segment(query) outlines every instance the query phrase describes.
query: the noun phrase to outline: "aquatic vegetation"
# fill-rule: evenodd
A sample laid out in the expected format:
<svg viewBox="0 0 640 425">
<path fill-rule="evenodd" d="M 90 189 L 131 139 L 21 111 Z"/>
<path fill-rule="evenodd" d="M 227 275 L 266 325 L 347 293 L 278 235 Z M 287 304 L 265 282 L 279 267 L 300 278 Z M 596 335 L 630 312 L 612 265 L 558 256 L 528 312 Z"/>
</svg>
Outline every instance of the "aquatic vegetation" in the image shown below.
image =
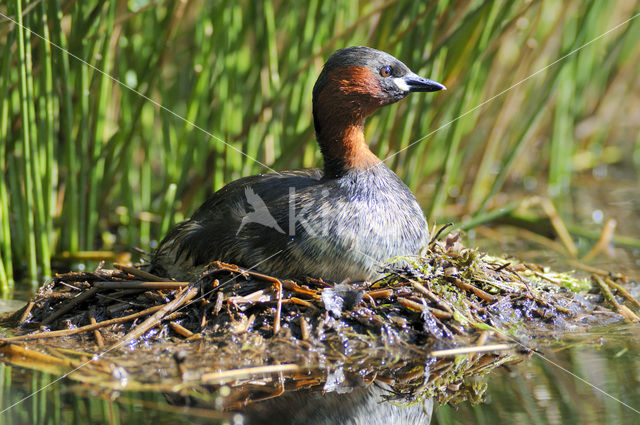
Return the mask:
<svg viewBox="0 0 640 425">
<path fill-rule="evenodd" d="M 26 355 L 31 361 L 17 364 L 62 372 L 98 355 L 71 375 L 80 381 L 121 389 L 181 391 L 200 385 L 211 385 L 214 394 L 221 383 L 236 382 L 241 393 L 243 377 L 278 373 L 291 374 L 291 383 L 314 376 L 315 386 L 326 385 L 327 375 L 338 369 L 357 374 L 367 381 L 385 378 L 391 381 L 388 397 L 407 401 L 435 397 L 440 403 L 482 398 L 482 384 L 468 379 L 483 374 L 503 364 L 522 360 L 530 351 L 559 339 L 564 335 L 623 320 L 636 321 L 637 301 L 626 293 L 624 276 L 578 277 L 572 274 L 548 272 L 536 265 L 490 256 L 463 246 L 454 234 L 433 242 L 421 257 L 396 259 L 385 266 L 386 277 L 378 281 L 334 284 L 313 278 L 298 282 L 274 277 L 220 262 L 213 262 L 196 282 L 165 281 L 140 269 L 121 265 L 115 270 L 62 274 L 42 288 L 26 307 L 6 318 L 3 325 L 15 328 L 2 341 L 1 351 L 9 364 Z M 47 360 L 48 347 L 56 346 L 63 355 Z M 117 365 L 123 378 L 114 381 L 111 365 Z M 609 295 L 605 297 L 597 281 L 608 282 Z M 226 400 L 229 406 L 234 405 L 233 397 Z"/>
</svg>

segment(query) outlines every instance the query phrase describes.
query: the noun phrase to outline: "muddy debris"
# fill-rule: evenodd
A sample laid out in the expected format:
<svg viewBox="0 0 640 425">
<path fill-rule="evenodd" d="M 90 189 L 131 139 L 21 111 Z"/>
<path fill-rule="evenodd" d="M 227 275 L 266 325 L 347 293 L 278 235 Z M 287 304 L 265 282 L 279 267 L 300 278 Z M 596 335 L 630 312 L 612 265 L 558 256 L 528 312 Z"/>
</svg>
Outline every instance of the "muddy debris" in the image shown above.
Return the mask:
<svg viewBox="0 0 640 425">
<path fill-rule="evenodd" d="M 231 409 L 275 394 L 311 388 L 325 392 L 348 386 L 387 385 L 389 399 L 404 400 L 435 398 L 438 402 L 479 401 L 486 386 L 472 378 L 501 366 L 516 363 L 528 357 L 537 346 L 559 339 L 562 335 L 620 321 L 638 321 L 638 303 L 624 288 L 631 285 L 623 275 L 604 274 L 581 277 L 549 271 L 539 266 L 490 256 L 463 246 L 454 236 L 435 242 L 420 257 L 396 259 L 384 267 L 385 277 L 375 282 L 331 283 L 313 277 L 301 282 L 278 278 L 222 262 L 213 262 L 196 282 L 174 282 L 150 274 L 139 268 L 115 264 L 115 268 L 57 275 L 22 309 L 2 319 L 7 334 L 0 344 L 0 353 L 8 363 L 64 373 L 85 363 L 83 368 L 73 372 L 70 378 L 119 391 L 123 389 L 159 390 L 178 395 L 197 387 L 196 394 L 216 394 L 223 384 L 232 391 L 216 406 Z"/>
</svg>

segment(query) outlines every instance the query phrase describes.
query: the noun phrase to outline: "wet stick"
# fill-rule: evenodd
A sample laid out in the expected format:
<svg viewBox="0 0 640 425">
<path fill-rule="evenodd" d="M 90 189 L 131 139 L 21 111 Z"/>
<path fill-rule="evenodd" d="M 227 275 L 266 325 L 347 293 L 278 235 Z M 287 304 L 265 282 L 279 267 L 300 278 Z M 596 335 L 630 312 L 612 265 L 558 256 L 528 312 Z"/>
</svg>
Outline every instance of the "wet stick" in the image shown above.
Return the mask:
<svg viewBox="0 0 640 425">
<path fill-rule="evenodd" d="M 30 301 L 25 308 L 23 313 L 18 321 L 17 325 L 20 326 L 27 320 L 31 312 L 31 311 L 35 305 L 35 301 Z"/>
<path fill-rule="evenodd" d="M 314 311 L 318 311 L 318 307 L 317 307 L 313 304 L 305 300 L 304 300 L 294 297 L 284 300 L 282 300 L 282 304 L 293 304 L 309 308 L 313 310 Z"/>
<path fill-rule="evenodd" d="M 274 334 L 280 333 L 279 332 L 281 324 L 281 318 L 283 290 L 282 285 L 278 279 L 275 285 L 277 301 L 276 311 L 274 317 Z"/>
<path fill-rule="evenodd" d="M 452 313 L 433 308 L 427 306 L 408 299 L 402 297 L 398 297 L 397 302 L 402 306 L 408 309 L 418 312 L 428 311 L 436 317 L 440 319 L 449 319 L 453 317 Z"/>
<path fill-rule="evenodd" d="M 172 290 L 181 289 L 190 285 L 190 282 L 158 281 L 145 282 L 139 281 L 105 281 L 103 282 L 96 282 L 94 286 L 98 289 L 129 289 L 152 290 Z"/>
<path fill-rule="evenodd" d="M 627 307 L 617 302 L 617 301 L 609 288 L 603 279 L 598 276 L 593 275 L 593 278 L 599 286 L 605 298 L 611 302 L 619 313 L 622 316 L 629 322 L 636 322 L 640 321 L 639 317 Z"/>
<path fill-rule="evenodd" d="M 94 329 L 93 332 L 94 337 L 98 346 L 100 350 L 103 350 L 105 346 L 103 337 L 98 329 Z M 98 323 L 95 317 L 94 309 L 92 308 L 88 311 L 90 323 L 91 325 L 95 325 Z"/>
<path fill-rule="evenodd" d="M 148 281 L 155 281 L 162 282 L 169 281 L 169 279 L 163 278 L 152 274 L 138 268 L 117 263 L 114 263 L 113 266 L 118 269 L 128 273 L 135 276 L 139 277 Z"/>
<path fill-rule="evenodd" d="M 276 295 L 277 300 L 276 309 L 274 316 L 274 323 L 273 327 L 275 335 L 279 332 L 281 324 L 281 314 L 283 299 L 282 301 L 283 293 L 283 283 L 278 279 L 274 277 L 260 273 L 251 271 L 234 265 L 217 261 L 213 264 L 220 269 L 242 274 L 244 276 L 253 276 L 271 283 Z M 304 290 L 294 283 L 292 281 L 286 285 L 301 293 L 315 295 L 310 291 Z"/>
<path fill-rule="evenodd" d="M 424 295 L 430 300 L 440 307 L 440 308 L 448 313 L 454 313 L 451 307 L 424 286 L 418 282 L 411 280 L 413 287 L 419 292 Z"/>
<path fill-rule="evenodd" d="M 166 304 L 151 317 L 147 319 L 142 323 L 137 326 L 130 332 L 119 342 L 114 345 L 110 349 L 123 346 L 141 336 L 150 329 L 158 325 L 165 316 L 173 312 L 181 307 L 197 295 L 198 289 L 192 286 L 191 288 L 184 290 L 176 296 L 174 300 Z"/>
<path fill-rule="evenodd" d="M 604 281 L 606 284 L 613 288 L 628 300 L 640 307 L 640 301 L 639 301 L 635 298 L 627 291 L 620 285 L 615 282 L 611 279 L 609 278 L 605 278 Z"/>
<path fill-rule="evenodd" d="M 178 323 L 174 321 L 170 321 L 169 325 L 174 332 L 175 332 L 179 335 L 185 338 L 189 338 L 193 336 L 195 334 Z"/>
<path fill-rule="evenodd" d="M 164 307 L 164 305 L 158 305 L 127 316 L 108 320 L 84 326 L 78 328 L 61 330 L 58 331 L 42 332 L 18 336 L 1 339 L 9 342 L 18 341 L 40 339 L 60 337 L 79 334 L 95 330 L 104 327 L 116 324 L 124 323 L 156 312 Z"/>
<path fill-rule="evenodd" d="M 480 289 L 457 278 L 453 278 L 453 283 L 460 288 L 466 291 L 474 294 L 486 302 L 491 303 L 495 301 L 495 297 Z"/>
<path fill-rule="evenodd" d="M 64 306 L 63 306 L 41 322 L 41 326 L 47 325 L 71 310 L 86 300 L 94 296 L 99 291 L 99 287 L 95 286 L 77 295 L 77 296 L 66 302 Z"/>
</svg>

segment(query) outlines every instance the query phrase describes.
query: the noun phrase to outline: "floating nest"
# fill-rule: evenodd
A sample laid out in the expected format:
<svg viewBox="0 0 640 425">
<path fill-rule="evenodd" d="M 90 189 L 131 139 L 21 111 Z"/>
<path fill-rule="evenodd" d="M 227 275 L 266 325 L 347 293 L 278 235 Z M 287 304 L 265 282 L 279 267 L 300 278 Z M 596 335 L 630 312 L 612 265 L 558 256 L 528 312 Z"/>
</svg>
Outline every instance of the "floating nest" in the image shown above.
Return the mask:
<svg viewBox="0 0 640 425">
<path fill-rule="evenodd" d="M 385 277 L 375 282 L 333 284 L 316 278 L 296 283 L 221 262 L 213 262 L 196 282 L 171 282 L 137 268 L 119 265 L 113 270 L 100 268 L 93 272 L 60 274 L 41 289 L 25 307 L 3 319 L 8 335 L 0 341 L 0 353 L 8 363 L 69 375 L 76 380 L 117 392 L 124 390 L 152 390 L 175 394 L 182 403 L 214 402 L 218 408 L 234 409 L 253 401 L 304 389 L 327 392 L 384 383 L 388 399 L 413 401 L 433 398 L 439 402 L 480 401 L 486 385 L 474 378 L 500 366 L 522 361 L 540 346 L 566 334 L 622 320 L 637 321 L 638 301 L 632 296 L 639 288 L 621 275 L 598 273 L 583 278 L 552 272 L 535 265 L 490 256 L 462 246 L 455 235 L 432 243 L 422 257 L 398 259 L 385 267 Z"/>
</svg>

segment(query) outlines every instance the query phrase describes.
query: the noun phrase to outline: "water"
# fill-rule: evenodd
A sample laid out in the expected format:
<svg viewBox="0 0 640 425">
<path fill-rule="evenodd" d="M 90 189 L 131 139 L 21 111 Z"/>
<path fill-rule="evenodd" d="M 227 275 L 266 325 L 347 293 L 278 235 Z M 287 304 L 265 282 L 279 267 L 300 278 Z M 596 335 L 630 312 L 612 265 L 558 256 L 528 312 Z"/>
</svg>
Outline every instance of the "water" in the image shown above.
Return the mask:
<svg viewBox="0 0 640 425">
<path fill-rule="evenodd" d="M 494 423 L 533 424 L 640 424 L 640 331 L 636 324 L 603 329 L 573 338 L 574 346 L 560 347 L 555 350 L 544 350 L 530 362 L 525 362 L 517 367 L 499 371 L 489 378 L 486 402 L 475 406 L 463 404 L 454 408 L 447 406 L 437 409 L 433 424 L 490 424 Z"/>
<path fill-rule="evenodd" d="M 639 424 L 640 389 L 640 331 L 635 324 L 606 328 L 575 336 L 551 349 L 544 349 L 528 361 L 495 370 L 487 377 L 477 379 L 488 387 L 481 404 L 463 402 L 454 406 L 435 406 L 432 424 L 491 424 L 495 423 L 532 424 Z M 3 383 L 2 406 L 6 407 L 21 400 L 37 389 L 41 391 L 0 415 L 0 424 L 133 423 L 166 424 L 217 423 L 243 423 L 240 416 L 210 409 L 219 405 L 216 398 L 165 395 L 161 392 L 138 392 L 98 391 L 68 380 L 57 381 L 57 375 L 4 366 L 0 367 L 0 377 Z M 263 424 L 278 423 L 320 424 L 347 423 L 346 418 L 357 417 L 366 424 L 395 423 L 427 424 L 432 406 L 430 400 L 407 407 L 398 407 L 397 403 L 380 403 L 381 396 L 386 394 L 384 386 L 373 385 L 363 389 L 356 384 L 351 388 L 346 387 L 324 395 L 320 391 L 304 389 L 277 397 L 278 392 L 266 388 L 264 401 L 251 404 L 245 409 L 245 423 Z M 193 407 L 178 407 L 186 401 Z"/>
<path fill-rule="evenodd" d="M 144 391 L 121 391 L 115 384 L 109 389 L 80 383 L 76 380 L 62 378 L 53 370 L 36 370 L 0 365 L 0 407 L 5 410 L 0 415 L 0 424 L 147 423 L 151 424 L 280 423 L 320 424 L 339 423 L 376 423 L 491 424 L 640 424 L 640 328 L 635 324 L 620 323 L 567 336 L 544 347 L 518 363 L 499 367 L 464 383 L 470 392 L 467 398 L 480 398 L 482 402 L 463 401 L 454 405 L 434 405 L 430 397 L 406 407 L 404 402 L 380 402 L 390 394 L 384 379 L 357 372 L 366 369 L 366 363 L 350 367 L 337 361 L 329 365 L 317 365 L 291 374 L 275 373 L 268 379 L 246 378 L 240 392 L 225 385 L 191 390 L 179 395 L 167 392 L 165 387 Z M 617 220 L 617 234 L 640 236 L 640 188 L 635 181 L 617 180 L 613 186 L 591 180 L 578 182 L 572 195 L 579 210 L 570 212 L 586 227 L 597 231 L 609 217 Z M 501 238 L 488 238 L 477 231 L 469 245 L 476 245 L 492 253 L 510 253 L 517 257 L 547 265 L 559 270 L 572 269 L 569 259 L 548 249 L 536 247 L 515 233 L 500 230 Z M 605 269 L 624 272 L 636 282 L 640 276 L 640 248 L 610 248 L 589 264 Z M 125 362 L 140 362 L 139 367 L 155 368 L 134 353 Z M 19 307 L 19 302 L 0 305 L 0 310 L 13 310 Z M 581 242 L 578 246 L 583 255 L 593 244 Z M 415 365 L 406 364 L 406 376 L 416 372 Z M 220 411 L 223 405 L 233 406 L 232 412 Z M 164 372 L 168 377 L 175 373 L 171 367 Z M 113 370 L 114 379 L 123 377 Z M 262 401 L 249 403 L 249 399 Z M 454 387 L 460 383 L 446 384 Z M 48 352 L 55 356 L 55 349 Z"/>
<path fill-rule="evenodd" d="M 462 404 L 454 408 L 447 406 L 437 408 L 433 424 L 506 423 L 529 424 L 640 424 L 640 329 L 637 324 L 620 324 L 569 337 L 555 349 L 545 349 L 531 360 L 513 368 L 498 371 L 489 378 L 486 402 L 478 405 Z M 580 206 L 572 213 L 584 227 L 596 231 L 602 228 L 604 221 L 610 218 L 617 221 L 616 235 L 640 236 L 640 186 L 636 180 L 619 176 L 615 181 L 589 177 L 575 182 L 572 194 L 573 205 Z M 477 245 L 491 252 L 518 252 L 513 256 L 547 265 L 558 270 L 574 270 L 567 258 L 546 248 L 535 248 L 525 240 L 510 234 L 503 239 L 478 238 Z M 640 248 L 610 247 L 603 253 L 588 264 L 607 270 L 626 273 L 632 281 L 640 282 Z M 579 245 L 582 255 L 589 251 L 591 245 Z"/>
</svg>

